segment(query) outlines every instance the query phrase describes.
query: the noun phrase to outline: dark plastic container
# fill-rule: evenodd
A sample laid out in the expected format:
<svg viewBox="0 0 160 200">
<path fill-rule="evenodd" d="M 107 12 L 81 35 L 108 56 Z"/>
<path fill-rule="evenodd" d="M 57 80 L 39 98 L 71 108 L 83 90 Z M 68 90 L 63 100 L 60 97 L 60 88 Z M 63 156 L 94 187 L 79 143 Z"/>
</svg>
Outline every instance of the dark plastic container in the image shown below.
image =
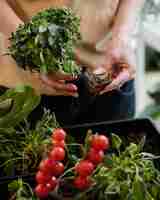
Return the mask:
<svg viewBox="0 0 160 200">
<path fill-rule="evenodd" d="M 110 122 L 101 122 L 101 123 L 77 125 L 70 127 L 65 127 L 66 131 L 70 134 L 75 137 L 79 140 L 82 140 L 85 136 L 86 133 L 88 129 L 90 129 L 95 133 L 97 132 L 105 134 L 109 137 L 110 133 L 114 133 L 120 136 L 129 138 L 133 142 L 139 142 L 142 135 L 146 136 L 146 140 L 145 147 L 147 148 L 147 152 L 150 152 L 155 154 L 160 155 L 160 134 L 158 130 L 154 124 L 150 119 L 132 119 L 130 120 L 126 120 Z M 11 177 L 1 177 L 0 180 L 0 199 L 7 200 L 8 198 L 8 191 L 7 187 L 8 183 L 12 181 L 12 180 L 16 180 L 18 177 L 23 179 L 25 181 L 34 186 L 34 176 L 13 176 Z M 62 197 L 58 198 L 49 198 L 52 199 L 60 199 L 62 200 Z M 157 167 L 159 165 L 160 167 L 160 160 L 159 163 L 156 163 Z"/>
</svg>

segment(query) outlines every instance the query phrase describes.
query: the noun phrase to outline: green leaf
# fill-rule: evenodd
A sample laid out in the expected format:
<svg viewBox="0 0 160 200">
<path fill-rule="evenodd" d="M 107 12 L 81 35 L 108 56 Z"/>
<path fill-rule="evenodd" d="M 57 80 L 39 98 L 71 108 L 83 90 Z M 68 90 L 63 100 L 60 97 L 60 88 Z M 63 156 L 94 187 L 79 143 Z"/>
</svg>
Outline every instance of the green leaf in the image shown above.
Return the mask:
<svg viewBox="0 0 160 200">
<path fill-rule="evenodd" d="M 51 35 L 54 36 L 55 36 L 55 35 L 60 27 L 61 26 L 59 26 L 55 24 L 50 24 L 48 27 L 49 30 Z"/>
<path fill-rule="evenodd" d="M 113 149 L 120 150 L 121 144 L 122 146 L 122 141 L 120 137 L 117 135 L 113 133 L 111 135 L 112 147 Z"/>
<path fill-rule="evenodd" d="M 104 157 L 104 161 L 103 162 L 107 167 L 112 168 L 113 166 L 113 161 L 112 156 L 107 155 Z"/>
<path fill-rule="evenodd" d="M 39 32 L 42 33 L 46 32 L 47 31 L 47 27 L 43 25 L 40 25 L 39 28 Z"/>
<path fill-rule="evenodd" d="M 132 187 L 133 191 L 132 190 L 133 200 L 144 200 L 146 195 L 145 194 L 145 185 L 141 177 L 137 175 L 136 175 L 134 179 Z"/>
<path fill-rule="evenodd" d="M 0 117 L 0 127 L 2 128 L 6 127 L 4 128 L 14 127 L 22 121 L 36 108 L 40 101 L 40 96 L 36 95 L 34 91 L 31 87 L 25 86 L 27 87 L 18 87 L 14 89 L 10 89 L 6 91 L 6 93 L 1 96 L 0 97 L 0 102 L 1 102 L 8 99 L 12 99 L 13 102 L 12 107 L 9 112 L 4 115 Z"/>
<path fill-rule="evenodd" d="M 54 41 L 53 37 L 49 37 L 48 40 L 50 46 L 52 46 L 54 44 L 55 40 Z"/>
<path fill-rule="evenodd" d="M 90 148 L 90 144 L 91 138 L 93 135 L 93 134 L 92 130 L 88 130 L 86 134 L 85 141 L 84 140 L 84 145 L 85 153 L 88 152 L 89 148 Z"/>
<path fill-rule="evenodd" d="M 20 179 L 13 181 L 12 182 L 8 184 L 8 190 L 11 191 L 16 191 L 23 186 L 22 180 Z"/>
</svg>

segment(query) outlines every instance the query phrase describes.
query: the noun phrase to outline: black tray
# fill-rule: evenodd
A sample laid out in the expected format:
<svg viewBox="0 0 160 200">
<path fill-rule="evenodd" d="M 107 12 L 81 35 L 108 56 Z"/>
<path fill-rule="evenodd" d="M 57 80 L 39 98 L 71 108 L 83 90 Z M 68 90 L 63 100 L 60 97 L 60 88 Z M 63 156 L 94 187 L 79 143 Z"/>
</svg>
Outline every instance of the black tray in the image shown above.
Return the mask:
<svg viewBox="0 0 160 200">
<path fill-rule="evenodd" d="M 97 132 L 106 134 L 109 136 L 110 133 L 115 133 L 120 136 L 127 137 L 129 136 L 129 134 L 135 135 L 135 139 L 137 139 L 142 133 L 146 135 L 146 146 L 147 146 L 151 147 L 146 151 L 151 152 L 160 155 L 160 134 L 158 130 L 154 124 L 151 119 L 145 118 L 147 119 L 134 119 L 109 122 L 94 123 L 90 124 L 77 125 L 70 127 L 65 127 L 65 130 L 73 136 L 80 140 L 84 138 L 86 133 L 88 129 L 92 129 L 95 134 Z M 26 181 L 32 185 L 34 185 L 34 176 L 26 175 L 24 176 L 16 176 L 4 177 L 0 177 L 0 196 L 3 200 L 7 200 L 8 198 L 8 191 L 7 187 L 8 183 L 18 178 L 22 178 L 25 182 Z"/>
</svg>

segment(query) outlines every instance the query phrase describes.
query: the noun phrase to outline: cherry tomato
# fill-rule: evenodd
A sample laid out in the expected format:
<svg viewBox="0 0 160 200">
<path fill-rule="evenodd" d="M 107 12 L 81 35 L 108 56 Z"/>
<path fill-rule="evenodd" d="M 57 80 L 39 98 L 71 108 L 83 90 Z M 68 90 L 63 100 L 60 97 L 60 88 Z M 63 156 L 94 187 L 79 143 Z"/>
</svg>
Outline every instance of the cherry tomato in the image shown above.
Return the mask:
<svg viewBox="0 0 160 200">
<path fill-rule="evenodd" d="M 41 171 L 38 171 L 36 175 L 36 179 L 37 183 L 41 184 L 45 184 L 47 182 L 51 179 L 51 175 L 45 173 Z"/>
<path fill-rule="evenodd" d="M 56 128 L 53 132 L 52 136 L 53 140 L 59 141 L 64 140 L 65 140 L 66 134 L 66 133 L 63 129 L 59 128 L 57 130 Z"/>
<path fill-rule="evenodd" d="M 79 177 L 76 177 L 74 181 L 74 185 L 77 189 L 82 190 L 88 189 L 89 188 L 91 184 L 91 180 L 87 177 L 77 176 Z"/>
<path fill-rule="evenodd" d="M 99 150 L 107 150 L 109 147 L 109 141 L 107 137 L 103 135 L 94 135 L 92 138 L 91 145 L 94 149 Z"/>
<path fill-rule="evenodd" d="M 87 160 L 83 160 L 79 162 L 75 167 L 75 171 L 81 176 L 87 176 L 91 175 L 94 169 L 94 167 L 93 163 Z"/>
<path fill-rule="evenodd" d="M 104 157 L 104 152 L 102 150 L 98 151 L 96 149 L 92 148 L 91 148 L 88 153 L 87 158 L 89 160 L 94 164 L 97 165 L 103 161 Z"/>
<path fill-rule="evenodd" d="M 63 163 L 59 162 L 57 162 L 52 169 L 52 172 L 55 177 L 56 175 L 56 177 L 61 175 L 61 173 L 62 175 L 64 171 L 64 167 Z"/>
<path fill-rule="evenodd" d="M 35 189 L 35 191 L 36 195 L 40 198 L 47 198 L 49 192 L 46 186 L 42 184 L 38 184 Z"/>
<path fill-rule="evenodd" d="M 53 149 L 50 153 L 50 158 L 56 161 L 59 161 L 64 160 L 65 156 L 65 150 L 63 148 L 59 147 L 57 147 L 53 148 Z"/>
<path fill-rule="evenodd" d="M 58 141 L 60 140 L 53 140 L 53 145 L 54 147 L 58 147 L 65 148 L 65 141 L 64 140 Z"/>
<path fill-rule="evenodd" d="M 44 159 L 46 160 L 42 160 L 39 166 L 40 171 L 43 171 L 45 173 L 49 173 L 52 169 L 56 162 L 52 159 Z"/>
<path fill-rule="evenodd" d="M 49 182 L 47 182 L 46 186 L 49 191 L 50 191 L 54 190 L 57 184 L 57 180 L 56 177 L 53 176 Z"/>
</svg>

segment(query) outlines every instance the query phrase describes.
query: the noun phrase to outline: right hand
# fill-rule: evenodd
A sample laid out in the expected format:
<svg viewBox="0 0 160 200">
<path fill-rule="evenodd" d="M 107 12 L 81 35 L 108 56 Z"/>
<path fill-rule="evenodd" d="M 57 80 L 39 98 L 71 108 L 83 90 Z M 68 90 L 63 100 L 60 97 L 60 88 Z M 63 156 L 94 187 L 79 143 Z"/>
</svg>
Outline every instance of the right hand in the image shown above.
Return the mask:
<svg viewBox="0 0 160 200">
<path fill-rule="evenodd" d="M 42 93 L 51 96 L 72 96 L 77 97 L 78 95 L 77 90 L 78 90 L 77 86 L 72 83 L 66 83 L 66 81 L 72 81 L 76 78 L 71 75 L 64 73 L 58 72 L 56 73 L 45 75 L 40 75 L 40 79 L 41 79 L 43 84 L 42 85 Z"/>
</svg>

